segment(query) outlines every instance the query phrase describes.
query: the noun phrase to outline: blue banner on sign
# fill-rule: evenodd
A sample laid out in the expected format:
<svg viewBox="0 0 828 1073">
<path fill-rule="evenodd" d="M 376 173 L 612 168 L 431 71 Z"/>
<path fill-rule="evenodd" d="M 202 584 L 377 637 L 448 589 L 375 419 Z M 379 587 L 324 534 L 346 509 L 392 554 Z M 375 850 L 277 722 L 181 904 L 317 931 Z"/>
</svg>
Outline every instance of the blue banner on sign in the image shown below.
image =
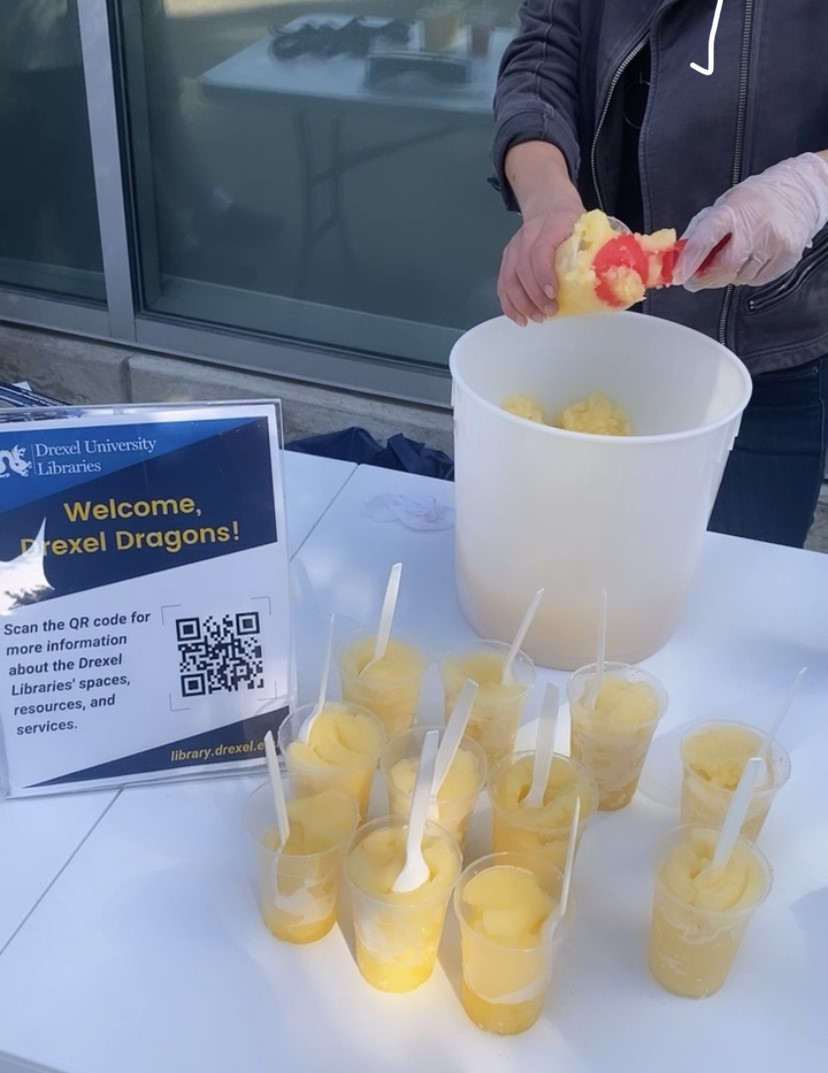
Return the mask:
<svg viewBox="0 0 828 1073">
<path fill-rule="evenodd" d="M 49 495 L 6 510 L 5 483 L 0 491 L 0 560 L 13 560 L 30 548 L 45 520 L 43 570 L 51 588 L 42 594 L 45 600 L 277 542 L 277 532 L 267 418 L 250 420 L 186 423 L 180 437 L 174 434 L 178 426 L 152 425 L 155 447 L 164 439 L 164 450 L 155 450 L 143 461 L 110 469 L 105 474 Z M 141 442 L 132 425 L 121 434 L 126 442 Z M 110 428 L 103 442 L 115 441 L 120 430 Z M 88 433 L 74 435 L 73 442 L 88 442 Z"/>
<path fill-rule="evenodd" d="M 79 429 L 72 424 L 64 427 L 45 429 L 39 425 L 15 424 L 3 438 L 0 451 L 0 513 L 31 501 L 51 496 L 61 491 L 141 463 L 150 462 L 169 452 L 249 423 L 250 418 L 234 418 L 207 422 L 201 420 L 160 423 L 139 422 L 123 426 L 109 425 Z"/>
</svg>

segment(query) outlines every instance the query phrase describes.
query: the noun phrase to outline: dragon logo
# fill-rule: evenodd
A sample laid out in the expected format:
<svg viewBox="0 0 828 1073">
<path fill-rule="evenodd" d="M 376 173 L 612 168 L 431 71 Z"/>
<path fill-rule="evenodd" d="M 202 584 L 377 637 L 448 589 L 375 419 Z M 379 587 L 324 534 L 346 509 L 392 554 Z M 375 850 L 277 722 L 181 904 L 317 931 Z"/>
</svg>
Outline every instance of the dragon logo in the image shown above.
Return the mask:
<svg viewBox="0 0 828 1073">
<path fill-rule="evenodd" d="M 0 479 L 8 477 L 12 473 L 25 477 L 29 476 L 29 472 L 33 463 L 27 460 L 23 457 L 26 449 L 24 447 L 16 446 L 10 450 L 4 449 L 0 449 Z"/>
</svg>

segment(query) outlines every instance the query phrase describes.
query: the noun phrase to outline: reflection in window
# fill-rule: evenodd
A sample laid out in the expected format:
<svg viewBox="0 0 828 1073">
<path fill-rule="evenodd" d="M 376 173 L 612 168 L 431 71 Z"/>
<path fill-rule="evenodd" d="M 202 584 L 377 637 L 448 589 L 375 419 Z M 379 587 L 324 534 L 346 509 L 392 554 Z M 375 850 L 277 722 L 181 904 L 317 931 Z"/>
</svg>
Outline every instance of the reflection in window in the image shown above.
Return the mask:
<svg viewBox="0 0 828 1073">
<path fill-rule="evenodd" d="M 464 6 L 452 0 L 434 4 L 348 0 L 276 4 L 256 0 L 145 0 L 121 5 L 146 308 L 314 342 L 443 364 L 460 329 L 498 312 L 494 289 L 501 251 L 514 226 L 487 183 L 492 99 L 499 57 L 512 34 L 515 7 Z"/>
<path fill-rule="evenodd" d="M 0 5 L 0 205 L 0 284 L 102 301 L 105 296 L 76 0 L 4 0 Z"/>
</svg>

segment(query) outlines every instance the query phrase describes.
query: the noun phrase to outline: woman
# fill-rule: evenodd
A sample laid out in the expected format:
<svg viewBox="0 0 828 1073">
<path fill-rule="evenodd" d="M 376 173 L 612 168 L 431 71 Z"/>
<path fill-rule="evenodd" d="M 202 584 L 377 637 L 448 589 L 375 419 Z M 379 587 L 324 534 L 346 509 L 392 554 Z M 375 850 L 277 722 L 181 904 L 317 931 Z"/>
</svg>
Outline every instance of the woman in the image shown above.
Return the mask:
<svg viewBox="0 0 828 1073">
<path fill-rule="evenodd" d="M 522 224 L 504 251 L 497 291 L 504 312 L 520 325 L 555 313 L 553 253 L 584 208 L 600 207 L 638 232 L 673 226 L 688 239 L 674 276 L 686 285 L 653 292 L 642 306 L 646 312 L 682 323 L 720 340 L 742 358 L 753 377 L 754 391 L 726 471 L 709 526 L 717 531 L 802 547 L 812 520 L 825 467 L 828 398 L 828 70 L 815 43 L 828 40 L 828 5 L 822 0 L 723 0 L 529 0 L 521 6 L 521 31 L 504 54 L 496 93 L 493 156 L 497 184 L 509 208 L 522 212 Z M 711 32 L 719 8 L 709 76 L 690 66 L 708 67 Z M 716 250 L 708 269 L 696 276 L 697 268 Z"/>
</svg>

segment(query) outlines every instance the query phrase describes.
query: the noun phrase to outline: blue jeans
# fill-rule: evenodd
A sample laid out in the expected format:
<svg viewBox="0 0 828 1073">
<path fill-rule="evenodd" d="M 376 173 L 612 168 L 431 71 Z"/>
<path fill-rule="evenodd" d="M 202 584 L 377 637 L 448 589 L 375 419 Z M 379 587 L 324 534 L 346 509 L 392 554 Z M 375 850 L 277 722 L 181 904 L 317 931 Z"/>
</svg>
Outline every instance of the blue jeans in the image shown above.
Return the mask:
<svg viewBox="0 0 828 1073">
<path fill-rule="evenodd" d="M 743 415 L 740 431 L 727 464 L 708 528 L 717 532 L 802 548 L 811 526 L 824 473 L 828 440 L 828 360 L 827 356 L 788 370 L 759 375 L 754 380 L 752 398 Z"/>
</svg>

